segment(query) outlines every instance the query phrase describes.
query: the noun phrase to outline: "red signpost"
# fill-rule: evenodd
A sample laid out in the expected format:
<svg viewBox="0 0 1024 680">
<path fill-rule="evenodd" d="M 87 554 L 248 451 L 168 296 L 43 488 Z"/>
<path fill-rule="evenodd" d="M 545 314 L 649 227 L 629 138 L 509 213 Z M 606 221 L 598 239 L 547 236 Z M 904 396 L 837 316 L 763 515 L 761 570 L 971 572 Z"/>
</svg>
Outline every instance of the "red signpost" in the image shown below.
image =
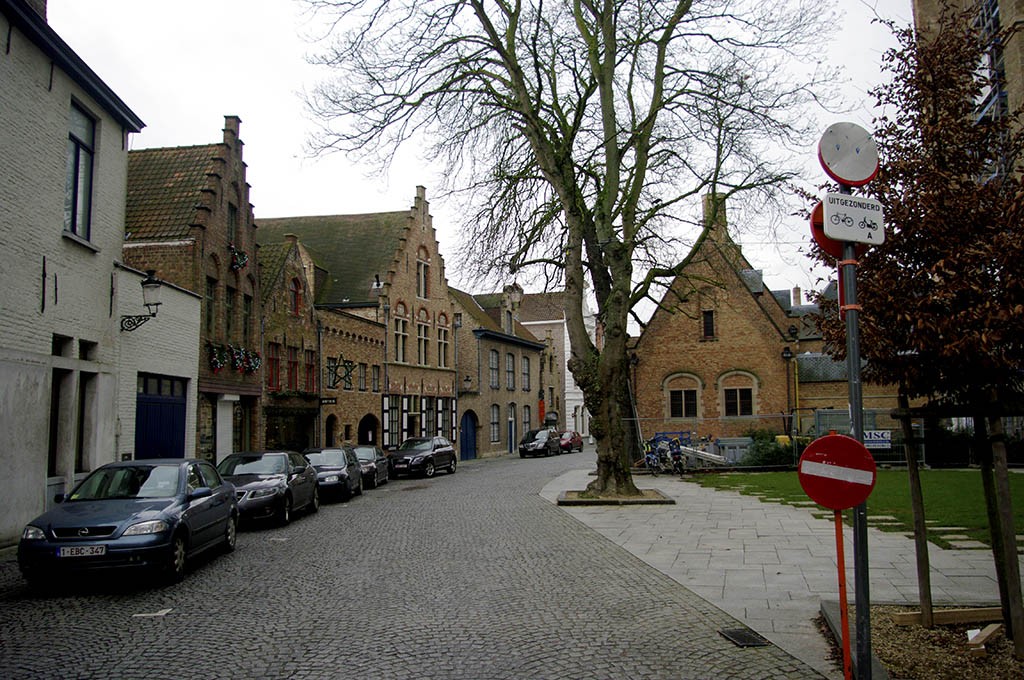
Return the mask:
<svg viewBox="0 0 1024 680">
<path fill-rule="evenodd" d="M 805 449 L 799 461 L 798 476 L 801 486 L 810 498 L 822 506 L 833 509 L 836 539 L 839 597 L 844 677 L 848 680 L 852 677 L 843 534 L 842 511 L 863 504 L 873 489 L 876 478 L 876 466 L 873 458 L 865 446 L 858 440 L 843 435 L 831 434 L 815 440 Z"/>
</svg>

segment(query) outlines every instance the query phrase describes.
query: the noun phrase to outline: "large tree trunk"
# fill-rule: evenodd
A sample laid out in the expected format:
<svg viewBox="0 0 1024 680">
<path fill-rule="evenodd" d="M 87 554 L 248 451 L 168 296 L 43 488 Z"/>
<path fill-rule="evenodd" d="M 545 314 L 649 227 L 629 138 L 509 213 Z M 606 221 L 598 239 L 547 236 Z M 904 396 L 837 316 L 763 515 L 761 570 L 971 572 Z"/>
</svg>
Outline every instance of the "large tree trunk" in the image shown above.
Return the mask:
<svg viewBox="0 0 1024 680">
<path fill-rule="evenodd" d="M 628 384 L 628 362 L 623 351 L 621 357 L 609 355 L 607 349 L 602 356 L 602 383 L 605 388 L 591 432 L 595 436 L 598 451 L 597 476 L 587 487 L 587 492 L 598 496 L 635 496 L 640 494 L 633 481 L 630 469 L 635 449 L 635 421 L 633 416 Z"/>
<path fill-rule="evenodd" d="M 911 418 L 909 414 L 909 399 L 902 391 L 899 396 L 899 408 L 904 415 L 900 418 L 905 444 L 905 456 L 907 463 L 912 509 L 919 596 L 922 626 L 930 629 L 934 624 L 930 583 L 930 568 L 925 511 L 920 479 L 919 463 L 917 453 L 917 442 L 914 436 Z"/>
<path fill-rule="evenodd" d="M 1006 589 L 1009 602 L 1009 618 L 1003 618 L 1008 632 L 1012 637 L 1015 656 L 1019 659 L 1024 659 L 1024 604 L 1022 600 L 1019 565 L 1017 553 L 1009 481 L 1009 477 L 1002 419 L 998 414 L 989 414 L 988 423 L 992 454 L 996 502 L 1003 545 L 1003 562 L 1005 571 Z M 999 401 L 995 393 L 990 403 L 990 407 L 998 407 Z"/>
</svg>

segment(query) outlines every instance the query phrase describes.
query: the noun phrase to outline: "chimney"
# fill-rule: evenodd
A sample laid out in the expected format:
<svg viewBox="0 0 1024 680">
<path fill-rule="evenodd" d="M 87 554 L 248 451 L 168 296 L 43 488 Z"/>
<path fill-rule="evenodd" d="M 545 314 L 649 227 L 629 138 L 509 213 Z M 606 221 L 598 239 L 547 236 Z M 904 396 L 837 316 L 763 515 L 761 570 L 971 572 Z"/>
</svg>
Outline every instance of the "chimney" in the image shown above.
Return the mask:
<svg viewBox="0 0 1024 680">
<path fill-rule="evenodd" d="M 795 286 L 792 290 L 792 306 L 798 306 L 802 304 L 802 292 L 800 286 Z"/>
</svg>

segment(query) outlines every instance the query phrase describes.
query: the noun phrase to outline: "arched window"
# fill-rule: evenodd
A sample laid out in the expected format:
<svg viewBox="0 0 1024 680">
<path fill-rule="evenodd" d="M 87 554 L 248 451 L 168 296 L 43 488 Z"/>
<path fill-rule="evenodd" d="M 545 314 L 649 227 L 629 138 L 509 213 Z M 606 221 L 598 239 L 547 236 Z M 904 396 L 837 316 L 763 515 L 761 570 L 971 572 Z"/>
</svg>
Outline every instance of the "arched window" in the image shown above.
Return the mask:
<svg viewBox="0 0 1024 680">
<path fill-rule="evenodd" d="M 425 247 L 420 247 L 417 253 L 416 274 L 417 296 L 419 298 L 425 299 L 429 297 L 429 254 Z"/>
<path fill-rule="evenodd" d="M 301 312 L 302 294 L 302 287 L 301 283 L 297 278 L 293 278 L 290 283 L 289 288 L 289 310 L 292 315 L 299 316 Z"/>
<path fill-rule="evenodd" d="M 499 368 L 499 352 L 496 350 L 489 350 L 489 386 L 495 389 L 500 387 Z"/>
<path fill-rule="evenodd" d="M 701 391 L 701 381 L 696 375 L 681 373 L 669 376 L 663 383 L 663 390 L 665 410 L 665 417 L 669 419 L 694 419 L 700 417 Z"/>
<path fill-rule="evenodd" d="M 722 415 L 726 417 L 733 417 L 752 416 L 757 410 L 757 379 L 751 374 L 744 371 L 732 371 L 721 376 L 718 382 L 719 386 L 719 396 Z"/>
<path fill-rule="evenodd" d="M 490 442 L 500 442 L 500 407 L 496 404 L 492 404 L 490 407 Z"/>
</svg>

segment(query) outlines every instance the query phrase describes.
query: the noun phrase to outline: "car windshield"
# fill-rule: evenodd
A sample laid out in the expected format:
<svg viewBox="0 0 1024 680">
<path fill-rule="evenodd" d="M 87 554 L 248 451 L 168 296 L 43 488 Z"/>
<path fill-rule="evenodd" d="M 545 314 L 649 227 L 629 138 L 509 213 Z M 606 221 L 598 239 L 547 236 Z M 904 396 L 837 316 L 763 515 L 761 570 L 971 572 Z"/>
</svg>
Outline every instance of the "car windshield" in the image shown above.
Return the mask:
<svg viewBox="0 0 1024 680">
<path fill-rule="evenodd" d="M 524 436 L 520 443 L 526 443 L 536 440 L 537 436 L 540 431 L 538 430 L 529 430 Z"/>
<path fill-rule="evenodd" d="M 285 455 L 252 456 L 231 456 L 227 458 L 218 465 L 218 471 L 223 475 L 262 474 L 283 474 L 287 472 L 287 464 Z"/>
<path fill-rule="evenodd" d="M 421 450 L 430 451 L 431 449 L 431 440 L 427 439 L 408 439 L 401 444 L 398 448 L 399 451 L 423 451 Z"/>
<path fill-rule="evenodd" d="M 304 454 L 313 466 L 335 466 L 344 467 L 346 463 L 343 450 L 326 450 L 318 452 L 308 452 Z"/>
<path fill-rule="evenodd" d="M 372 462 L 376 460 L 377 453 L 374 447 L 356 447 L 355 451 L 357 458 L 361 461 L 367 461 Z"/>
<path fill-rule="evenodd" d="M 142 464 L 135 466 L 121 466 L 97 469 L 71 493 L 70 501 L 88 500 L 173 497 L 179 493 L 179 465 L 147 465 Z"/>
</svg>

